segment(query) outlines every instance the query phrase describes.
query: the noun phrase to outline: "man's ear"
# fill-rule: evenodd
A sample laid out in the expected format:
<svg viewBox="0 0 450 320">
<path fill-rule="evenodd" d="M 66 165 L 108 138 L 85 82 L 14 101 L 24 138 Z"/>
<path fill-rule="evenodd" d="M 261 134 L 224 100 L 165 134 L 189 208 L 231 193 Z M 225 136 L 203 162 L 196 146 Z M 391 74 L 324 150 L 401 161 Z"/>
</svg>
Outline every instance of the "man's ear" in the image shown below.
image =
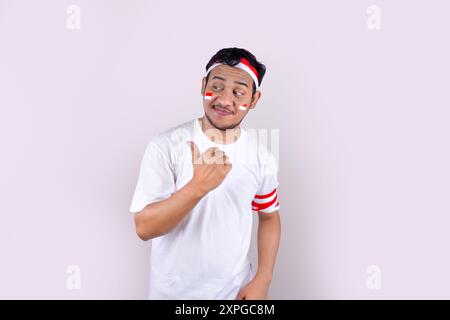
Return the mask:
<svg viewBox="0 0 450 320">
<path fill-rule="evenodd" d="M 206 83 L 206 77 L 203 77 L 202 80 L 201 95 L 203 96 L 205 91 Z"/>
<path fill-rule="evenodd" d="M 261 92 L 257 90 L 252 97 L 250 104 L 249 109 L 251 109 L 255 108 L 256 105 L 261 96 Z"/>
</svg>

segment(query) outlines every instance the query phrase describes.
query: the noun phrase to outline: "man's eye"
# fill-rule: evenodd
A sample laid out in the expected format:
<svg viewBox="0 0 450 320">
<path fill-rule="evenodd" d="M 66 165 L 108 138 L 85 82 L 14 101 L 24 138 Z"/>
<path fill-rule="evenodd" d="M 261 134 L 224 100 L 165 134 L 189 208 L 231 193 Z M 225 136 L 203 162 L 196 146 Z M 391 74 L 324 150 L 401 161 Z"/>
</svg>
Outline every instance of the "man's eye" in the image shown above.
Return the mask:
<svg viewBox="0 0 450 320">
<path fill-rule="evenodd" d="M 242 96 L 244 94 L 242 92 L 236 91 L 235 90 L 235 94 L 239 96 Z"/>
<path fill-rule="evenodd" d="M 215 89 L 216 91 L 220 89 L 219 87 L 215 86 L 212 87 L 214 91 Z"/>
</svg>

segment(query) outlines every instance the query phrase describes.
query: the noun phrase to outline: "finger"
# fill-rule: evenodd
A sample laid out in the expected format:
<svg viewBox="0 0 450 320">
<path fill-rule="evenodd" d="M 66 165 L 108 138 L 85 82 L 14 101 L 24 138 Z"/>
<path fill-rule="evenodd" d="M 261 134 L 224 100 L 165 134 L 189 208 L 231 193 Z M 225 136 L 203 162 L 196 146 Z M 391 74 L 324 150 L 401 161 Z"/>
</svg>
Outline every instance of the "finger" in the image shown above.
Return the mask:
<svg viewBox="0 0 450 320">
<path fill-rule="evenodd" d="M 228 157 L 221 151 L 220 152 L 216 154 L 216 156 L 211 159 L 211 162 L 217 164 L 225 164 Z"/>
<path fill-rule="evenodd" d="M 218 155 L 219 155 L 223 152 L 216 147 L 212 147 L 208 149 L 202 154 L 203 158 L 206 163 L 216 163 Z"/>
<path fill-rule="evenodd" d="M 201 155 L 204 162 L 208 164 L 212 162 L 210 161 L 215 158 L 212 156 L 213 150 L 213 148 L 209 148 Z"/>
<path fill-rule="evenodd" d="M 203 152 L 203 156 L 209 157 L 209 158 L 213 157 L 213 156 L 215 153 L 215 149 L 218 149 L 215 147 L 211 147 L 207 149 L 206 149 L 204 153 Z"/>
<path fill-rule="evenodd" d="M 212 147 L 211 150 L 211 157 L 215 157 L 219 155 L 220 155 L 220 154 L 222 151 L 216 147 Z"/>
<path fill-rule="evenodd" d="M 228 156 L 224 155 L 222 159 L 223 159 L 222 162 L 224 164 L 230 164 L 230 160 Z"/>
<path fill-rule="evenodd" d="M 219 161 L 216 163 L 223 163 L 223 158 L 226 156 L 224 152 L 219 150 L 220 151 L 216 152 L 215 157 L 214 157 L 216 161 Z"/>
</svg>

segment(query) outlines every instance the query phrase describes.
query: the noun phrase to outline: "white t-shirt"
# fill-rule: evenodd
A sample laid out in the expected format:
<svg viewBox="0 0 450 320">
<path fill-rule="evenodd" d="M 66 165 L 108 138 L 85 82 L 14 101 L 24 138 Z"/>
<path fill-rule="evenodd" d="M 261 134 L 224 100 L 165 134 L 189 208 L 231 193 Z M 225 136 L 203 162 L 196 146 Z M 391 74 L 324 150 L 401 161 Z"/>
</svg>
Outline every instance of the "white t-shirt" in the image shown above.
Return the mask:
<svg viewBox="0 0 450 320">
<path fill-rule="evenodd" d="M 277 194 L 278 181 L 277 177 L 278 167 L 276 159 L 271 151 L 252 134 L 242 127 L 240 137 L 231 144 L 218 144 L 210 140 L 203 131 L 199 119 L 193 119 L 157 135 L 148 143 L 141 164 L 139 176 L 129 211 L 135 213 L 140 211 L 148 204 L 168 198 L 192 179 L 193 173 L 191 150 L 186 141 L 194 141 L 202 154 L 208 148 L 215 146 L 227 154 L 233 167 L 220 185 L 203 197 L 175 228 L 165 235 L 152 239 L 151 264 L 149 299 L 235 299 L 240 289 L 252 279 L 254 275 L 250 262 L 247 256 L 251 240 L 253 214 L 258 212 L 273 213 L 279 209 Z"/>
</svg>

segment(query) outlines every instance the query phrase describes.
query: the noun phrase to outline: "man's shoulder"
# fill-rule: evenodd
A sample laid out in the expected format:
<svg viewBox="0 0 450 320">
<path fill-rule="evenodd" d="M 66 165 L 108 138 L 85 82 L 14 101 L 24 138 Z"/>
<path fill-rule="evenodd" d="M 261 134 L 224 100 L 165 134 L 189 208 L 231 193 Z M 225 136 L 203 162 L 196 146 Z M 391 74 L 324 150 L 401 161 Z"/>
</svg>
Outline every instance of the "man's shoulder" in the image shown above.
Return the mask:
<svg viewBox="0 0 450 320">
<path fill-rule="evenodd" d="M 270 135 L 264 134 L 257 130 L 253 130 L 247 129 L 248 143 L 248 149 L 255 153 L 259 161 L 263 164 L 269 161 L 273 161 L 276 156 L 277 152 L 275 152 L 278 147 L 278 141 L 274 141 L 269 138 Z"/>
<path fill-rule="evenodd" d="M 156 145 L 159 149 L 165 153 L 167 153 L 181 142 L 183 143 L 192 137 L 194 132 L 194 121 L 197 119 L 191 119 L 175 126 L 173 126 L 153 136 L 149 142 L 149 144 Z"/>
</svg>

